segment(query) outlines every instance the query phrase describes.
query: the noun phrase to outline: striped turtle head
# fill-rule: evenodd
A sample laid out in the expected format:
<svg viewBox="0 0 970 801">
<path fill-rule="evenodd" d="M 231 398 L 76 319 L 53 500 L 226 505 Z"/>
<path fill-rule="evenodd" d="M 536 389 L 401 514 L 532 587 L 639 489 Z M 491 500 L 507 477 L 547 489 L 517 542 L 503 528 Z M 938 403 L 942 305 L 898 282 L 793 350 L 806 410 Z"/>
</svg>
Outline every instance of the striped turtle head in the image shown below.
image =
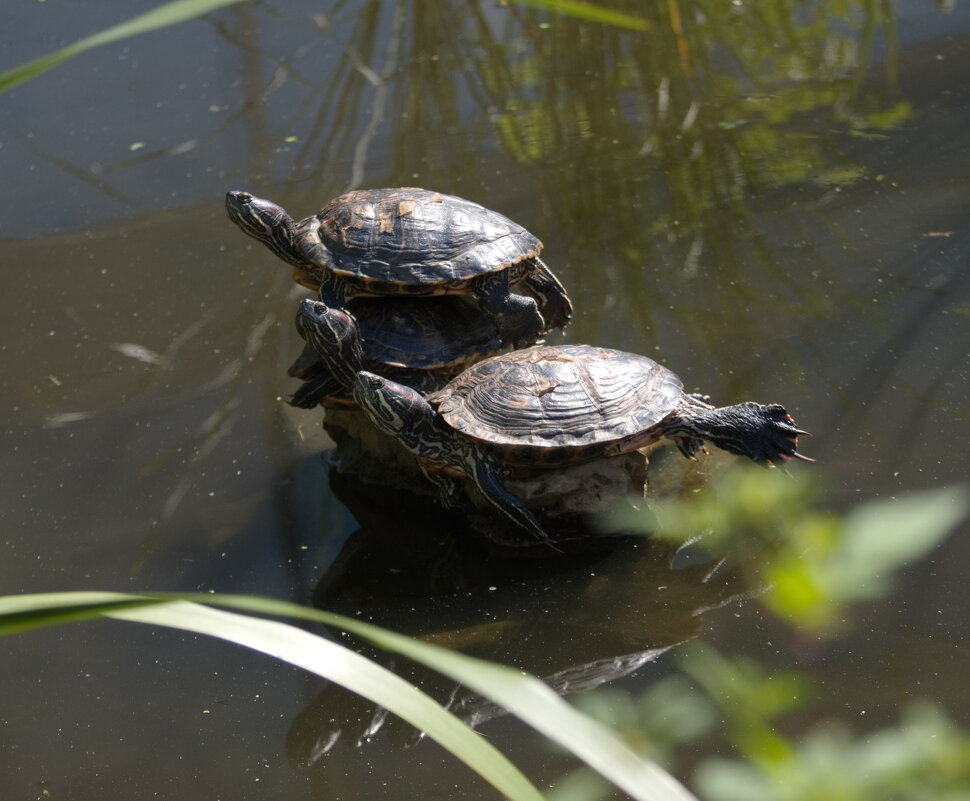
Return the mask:
<svg viewBox="0 0 970 801">
<path fill-rule="evenodd" d="M 351 391 L 357 374 L 363 367 L 364 354 L 356 322 L 352 315 L 342 310 L 333 308 L 320 301 L 305 299 L 301 303 L 296 318 L 296 330 L 347 392 Z"/>
<path fill-rule="evenodd" d="M 360 371 L 356 378 L 353 391 L 354 399 L 378 428 L 397 439 L 418 456 L 435 458 L 445 444 L 438 414 L 417 391 L 407 386 L 366 371 Z"/>
<path fill-rule="evenodd" d="M 289 263 L 301 267 L 306 267 L 306 261 L 301 255 L 295 244 L 297 226 L 292 218 L 281 206 L 243 191 L 230 191 L 226 193 L 225 204 L 228 217 L 234 223 L 247 235 L 261 242 L 280 258 Z"/>
</svg>

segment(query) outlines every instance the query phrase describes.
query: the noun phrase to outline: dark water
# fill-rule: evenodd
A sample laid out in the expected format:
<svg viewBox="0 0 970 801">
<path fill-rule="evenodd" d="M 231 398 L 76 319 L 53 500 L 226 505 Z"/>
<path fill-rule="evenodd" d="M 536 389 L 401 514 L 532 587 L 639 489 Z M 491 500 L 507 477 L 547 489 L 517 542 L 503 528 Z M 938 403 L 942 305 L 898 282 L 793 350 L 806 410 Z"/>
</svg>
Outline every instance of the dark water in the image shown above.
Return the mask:
<svg viewBox="0 0 970 801">
<path fill-rule="evenodd" d="M 672 21 L 667 3 L 648 8 L 649 33 L 630 32 L 510 5 L 353 2 L 238 5 L 198 20 L 93 50 L 0 97 L 0 258 L 6 285 L 0 326 L 2 594 L 82 589 L 234 591 L 318 602 L 569 682 L 595 681 L 642 666 L 618 685 L 637 692 L 672 671 L 665 649 L 699 635 L 725 653 L 752 656 L 774 669 L 805 671 L 825 689 L 800 723 L 836 716 L 862 729 L 891 722 L 909 697 L 937 698 L 958 720 L 970 717 L 965 681 L 970 613 L 964 575 L 970 557 L 965 528 L 903 574 L 892 597 L 855 608 L 840 640 L 804 642 L 751 604 L 731 600 L 740 589 L 729 570 L 709 582 L 701 565 L 674 570 L 648 545 L 597 560 L 499 565 L 471 544 L 456 545 L 399 496 L 357 498 L 354 486 L 328 485 L 318 413 L 290 410 L 285 369 L 301 346 L 291 322 L 300 291 L 269 253 L 234 230 L 221 209 L 224 190 L 243 187 L 273 198 L 301 216 L 350 186 L 420 185 L 472 198 L 521 222 L 544 239 L 547 259 L 570 289 L 578 313 L 565 338 L 655 355 L 714 398 L 779 400 L 815 435 L 803 448 L 815 458 L 832 507 L 968 478 L 967 350 L 970 343 L 970 83 L 970 14 L 964 4 L 898 3 L 892 15 L 871 3 L 778 3 L 695 4 Z M 365 704 L 288 668 L 220 643 L 119 623 L 98 623 L 24 635 L 0 643 L 0 794 L 5 798 L 396 798 L 494 797 L 494 792 L 431 743 L 405 748 L 412 735 L 393 722 L 362 748 L 352 747 L 372 718 Z M 153 4 L 22 4 L 7 11 L 0 66 L 11 68 Z M 573 766 L 517 723 L 498 718 L 482 729 L 542 787 Z M 596 664 L 592 679 L 569 674 L 577 664 Z M 344 732 L 329 754 L 318 754 L 333 730 Z"/>
</svg>

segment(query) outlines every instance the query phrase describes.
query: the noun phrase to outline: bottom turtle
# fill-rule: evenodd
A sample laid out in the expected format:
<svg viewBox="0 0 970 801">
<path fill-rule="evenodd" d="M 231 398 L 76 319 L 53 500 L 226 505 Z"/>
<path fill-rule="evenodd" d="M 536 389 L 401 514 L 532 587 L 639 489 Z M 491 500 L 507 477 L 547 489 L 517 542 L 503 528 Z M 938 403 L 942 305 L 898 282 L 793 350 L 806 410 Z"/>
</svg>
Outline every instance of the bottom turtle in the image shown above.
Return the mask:
<svg viewBox="0 0 970 801">
<path fill-rule="evenodd" d="M 366 371 L 358 372 L 352 394 L 376 427 L 396 438 L 417 457 L 424 473 L 440 488 L 445 505 L 457 503 L 459 487 L 456 478 L 470 478 L 494 507 L 530 535 L 551 544 L 546 532 L 520 499 L 506 489 L 502 481 L 519 468 L 552 468 L 631 452 L 664 437 L 672 439 L 684 455 L 691 459 L 708 443 L 766 465 L 795 458 L 812 461 L 797 452 L 798 429 L 784 407 L 750 402 L 718 409 L 685 392 L 678 376 L 649 358 L 614 350 L 582 345 L 537 346 L 495 356 L 473 365 L 427 399 L 410 387 Z"/>
</svg>

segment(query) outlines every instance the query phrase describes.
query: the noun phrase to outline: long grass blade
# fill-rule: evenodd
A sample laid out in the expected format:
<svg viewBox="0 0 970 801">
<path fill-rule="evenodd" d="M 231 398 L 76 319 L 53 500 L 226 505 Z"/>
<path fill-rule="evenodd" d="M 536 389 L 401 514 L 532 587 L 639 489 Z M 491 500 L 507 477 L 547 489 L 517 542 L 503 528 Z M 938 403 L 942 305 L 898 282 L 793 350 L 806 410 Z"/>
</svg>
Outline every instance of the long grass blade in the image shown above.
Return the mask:
<svg viewBox="0 0 970 801">
<path fill-rule="evenodd" d="M 314 621 L 356 634 L 382 648 L 401 654 L 452 678 L 501 706 L 571 752 L 638 801 L 696 801 L 695 797 L 664 770 L 632 753 L 611 730 L 575 710 L 538 679 L 511 668 L 472 658 L 349 618 L 280 600 L 232 595 L 75 593 L 0 598 L 0 635 L 10 632 L 5 619 L 13 619 L 13 630 L 77 618 L 70 608 L 86 606 L 89 612 L 115 618 L 170 625 L 227 639 L 304 667 L 337 682 L 379 703 L 428 733 L 470 765 L 470 759 L 457 754 L 452 741 L 442 741 L 441 723 L 415 722 L 412 709 L 375 692 L 368 683 L 352 684 L 359 667 L 334 669 L 327 665 L 327 673 L 322 672 L 322 652 L 293 650 L 283 646 L 291 643 L 289 632 L 298 632 L 299 644 L 317 639 L 334 646 L 331 642 L 275 621 L 233 616 L 231 624 L 209 625 L 224 618 L 203 617 L 198 610 L 217 612 L 199 605 L 213 605 L 245 612 Z M 483 774 L 497 787 L 499 778 Z M 512 798 L 539 796 L 513 795 L 503 789 Z M 516 770 L 511 764 L 504 771 Z"/>
<path fill-rule="evenodd" d="M 392 672 L 335 642 L 287 624 L 239 614 L 187 601 L 173 601 L 111 593 L 78 592 L 0 598 L 0 635 L 60 623 L 101 616 L 125 621 L 164 626 L 211 636 L 255 650 L 299 667 L 336 683 L 384 707 L 421 730 L 482 776 L 507 797 L 521 801 L 542 801 L 542 795 L 509 760 L 477 733 L 427 695 Z"/>
</svg>

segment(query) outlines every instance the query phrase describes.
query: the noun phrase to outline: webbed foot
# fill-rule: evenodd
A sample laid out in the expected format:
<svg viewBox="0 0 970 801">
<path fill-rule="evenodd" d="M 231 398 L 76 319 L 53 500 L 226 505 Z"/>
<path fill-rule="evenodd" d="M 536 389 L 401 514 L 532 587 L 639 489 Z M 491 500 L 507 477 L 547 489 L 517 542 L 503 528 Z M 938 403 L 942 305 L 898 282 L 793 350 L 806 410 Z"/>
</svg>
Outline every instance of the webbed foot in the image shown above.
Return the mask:
<svg viewBox="0 0 970 801">
<path fill-rule="evenodd" d="M 744 419 L 738 427 L 743 435 L 743 443 L 732 442 L 738 449 L 728 447 L 724 449 L 746 456 L 768 467 L 773 467 L 776 461 L 784 462 L 794 458 L 809 462 L 815 461 L 797 452 L 798 436 L 809 434 L 795 427 L 794 421 L 783 406 L 778 404 L 762 405 L 750 402 L 731 408 L 744 409 Z M 724 447 L 720 442 L 714 441 L 719 447 Z"/>
<path fill-rule="evenodd" d="M 493 322 L 498 332 L 502 345 L 518 348 L 535 344 L 546 329 L 546 323 L 539 311 L 537 302 L 533 298 L 512 293 L 509 285 L 508 270 L 496 275 L 486 276 L 478 282 L 475 292 L 483 310 Z"/>
<path fill-rule="evenodd" d="M 541 260 L 536 257 L 533 269 L 522 278 L 520 286 L 536 300 L 541 314 L 544 320 L 544 326 L 540 334 L 546 334 L 557 328 L 563 328 L 570 322 L 573 311 L 572 304 L 559 280 Z"/>
</svg>

